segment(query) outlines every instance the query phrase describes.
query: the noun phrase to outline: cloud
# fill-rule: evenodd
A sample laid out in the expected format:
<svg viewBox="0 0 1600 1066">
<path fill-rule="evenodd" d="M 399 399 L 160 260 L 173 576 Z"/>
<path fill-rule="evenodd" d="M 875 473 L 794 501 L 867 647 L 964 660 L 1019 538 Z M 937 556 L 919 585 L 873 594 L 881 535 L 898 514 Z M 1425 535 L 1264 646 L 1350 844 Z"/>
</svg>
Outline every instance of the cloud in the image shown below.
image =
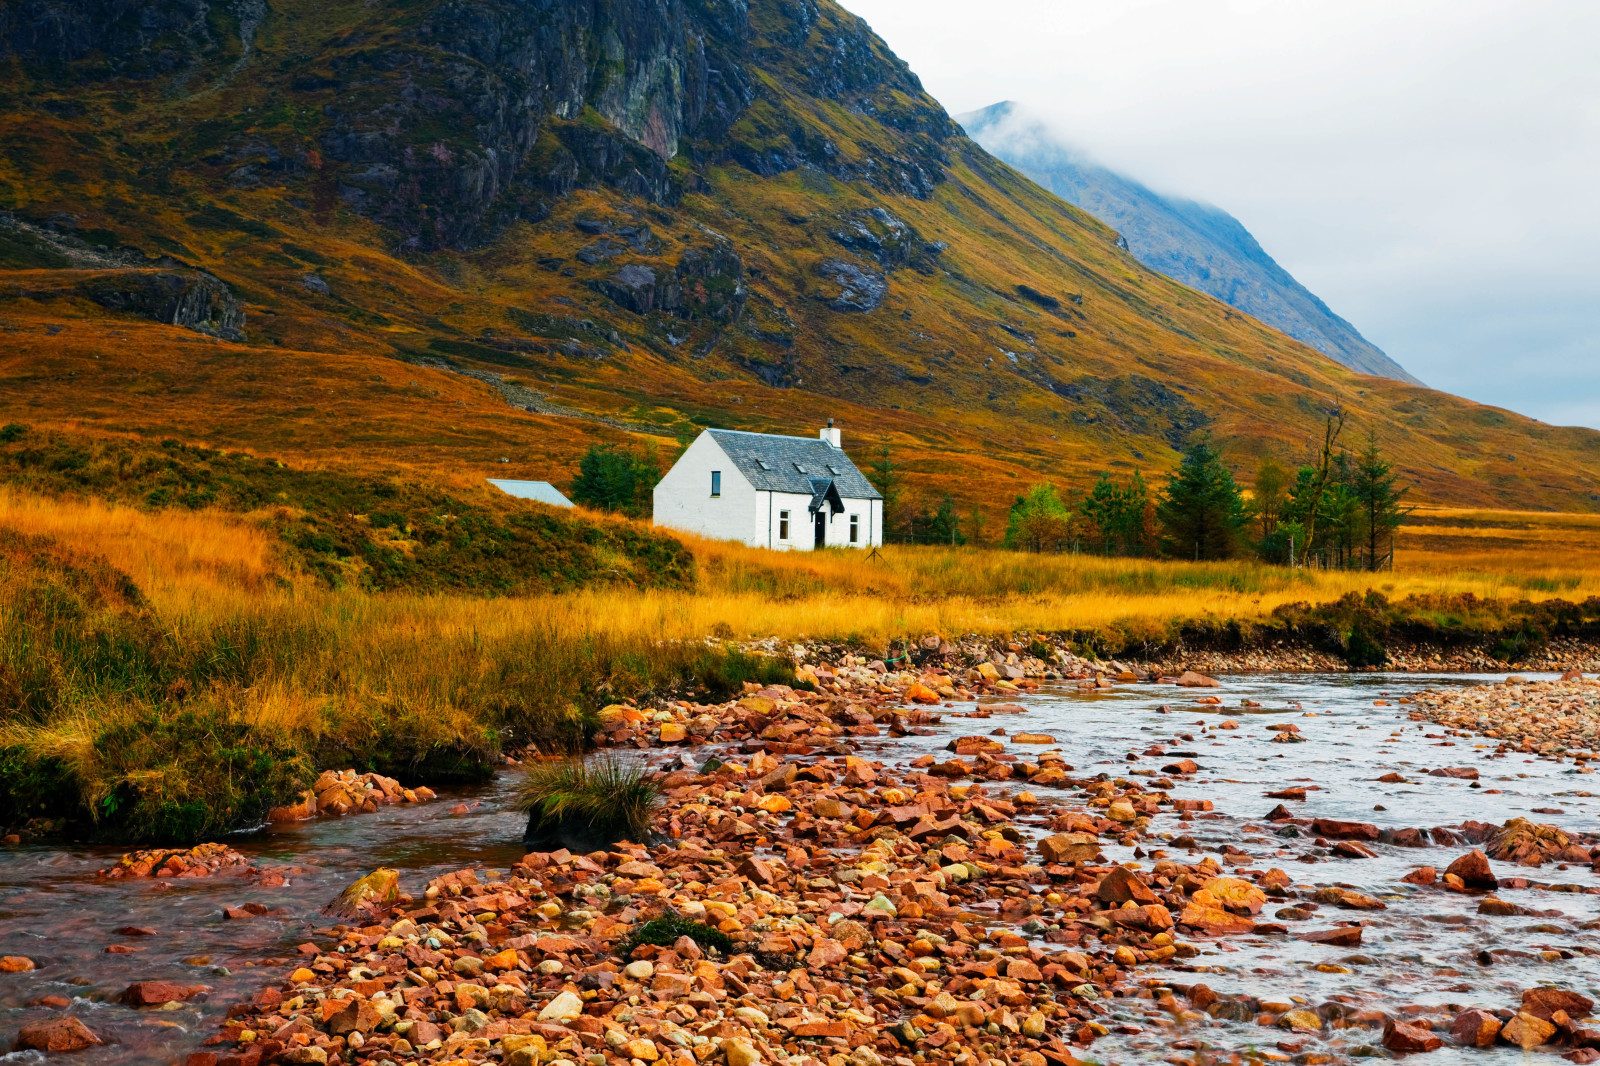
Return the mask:
<svg viewBox="0 0 1600 1066">
<path fill-rule="evenodd" d="M 1213 202 L 1239 217 L 1275 258 L 1396 360 L 1432 385 L 1552 421 L 1600 425 L 1600 242 L 1600 62 L 1600 4 L 1567 0 L 1344 0 L 1338 3 L 1303 0 L 986 0 L 847 0 L 921 76 L 926 87 L 954 113 L 1013 98 L 1046 118 L 1095 157 L 1161 191 Z"/>
</svg>

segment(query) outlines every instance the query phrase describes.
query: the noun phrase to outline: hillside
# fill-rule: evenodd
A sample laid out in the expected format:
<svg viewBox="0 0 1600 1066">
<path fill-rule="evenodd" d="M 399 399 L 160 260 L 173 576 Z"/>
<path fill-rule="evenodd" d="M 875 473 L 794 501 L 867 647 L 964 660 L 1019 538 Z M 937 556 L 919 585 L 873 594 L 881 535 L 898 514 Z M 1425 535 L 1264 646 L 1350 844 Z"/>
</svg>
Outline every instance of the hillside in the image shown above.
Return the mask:
<svg viewBox="0 0 1600 1066">
<path fill-rule="evenodd" d="M 1165 469 L 1194 433 L 1209 433 L 1241 469 L 1266 450 L 1299 459 L 1330 407 L 1343 406 L 1360 435 L 1370 427 L 1426 498 L 1459 504 L 1591 509 L 1600 497 L 1600 433 L 1555 427 L 1404 383 L 1356 374 L 1221 302 L 1151 271 L 1118 245 L 1115 231 L 1035 185 L 970 141 L 867 26 L 832 3 L 593 0 L 532 8 L 493 0 L 396 5 L 295 0 L 211 8 L 170 0 L 11 3 L 0 14 L 0 420 L 47 429 L 186 441 L 356 470 L 417 470 L 462 486 L 490 475 L 570 481 L 577 455 L 593 440 L 670 440 L 701 425 L 804 432 L 833 415 L 858 459 L 887 439 L 922 497 L 947 492 L 993 516 L 1041 475 L 1081 483 L 1102 470 Z"/>
<path fill-rule="evenodd" d="M 1213 205 L 1157 194 L 1139 182 L 1100 165 L 1068 143 L 1019 104 L 1008 101 L 955 117 L 966 132 L 986 149 L 1045 188 L 1117 229 L 1138 261 L 1190 287 L 1213 296 L 1253 316 L 1358 372 L 1422 384 L 1274 261 L 1236 218 Z"/>
</svg>

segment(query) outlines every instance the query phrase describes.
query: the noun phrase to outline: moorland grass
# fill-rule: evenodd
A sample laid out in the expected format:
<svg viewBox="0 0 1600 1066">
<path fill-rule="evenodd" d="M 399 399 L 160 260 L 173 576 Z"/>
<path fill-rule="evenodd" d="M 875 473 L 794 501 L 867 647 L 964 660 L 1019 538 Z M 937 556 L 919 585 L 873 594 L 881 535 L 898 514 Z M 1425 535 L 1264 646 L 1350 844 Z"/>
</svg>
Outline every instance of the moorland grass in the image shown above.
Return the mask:
<svg viewBox="0 0 1600 1066">
<path fill-rule="evenodd" d="M 522 596 L 335 586 L 297 560 L 273 524 L 256 513 L 129 503 L 0 487 L 0 823 L 69 818 L 77 830 L 123 840 L 190 840 L 254 823 L 326 767 L 371 768 L 429 785 L 482 778 L 508 749 L 581 749 L 605 703 L 675 692 L 711 698 L 794 678 L 787 644 L 807 638 L 848 643 L 875 654 L 928 634 L 1056 634 L 1104 655 L 1249 640 L 1251 629 L 1339 646 L 1364 662 L 1379 661 L 1382 643 L 1398 639 L 1487 640 L 1508 659 L 1532 653 L 1557 633 L 1593 633 L 1600 622 L 1600 569 L 1569 544 L 1538 559 L 1529 544 L 1517 544 L 1514 567 L 1477 555 L 1470 569 L 1451 571 L 1444 557 L 1406 559 L 1399 573 L 1311 573 L 1242 562 L 1200 564 L 1024 554 L 965 548 L 887 548 L 873 560 L 853 551 L 785 555 L 683 537 L 696 576 L 693 588 L 611 584 Z"/>
</svg>

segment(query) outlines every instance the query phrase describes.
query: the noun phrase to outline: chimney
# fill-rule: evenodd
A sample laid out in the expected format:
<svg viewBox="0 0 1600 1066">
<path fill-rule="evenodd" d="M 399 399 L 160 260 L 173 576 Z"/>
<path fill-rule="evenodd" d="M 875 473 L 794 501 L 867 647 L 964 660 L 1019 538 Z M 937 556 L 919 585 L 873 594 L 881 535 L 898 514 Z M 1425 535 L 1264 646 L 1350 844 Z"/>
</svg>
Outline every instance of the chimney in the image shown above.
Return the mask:
<svg viewBox="0 0 1600 1066">
<path fill-rule="evenodd" d="M 841 440 L 840 430 L 834 427 L 834 418 L 828 418 L 827 427 L 821 430 L 819 435 L 821 439 L 827 442 L 833 447 L 837 449 L 842 447 Z"/>
</svg>

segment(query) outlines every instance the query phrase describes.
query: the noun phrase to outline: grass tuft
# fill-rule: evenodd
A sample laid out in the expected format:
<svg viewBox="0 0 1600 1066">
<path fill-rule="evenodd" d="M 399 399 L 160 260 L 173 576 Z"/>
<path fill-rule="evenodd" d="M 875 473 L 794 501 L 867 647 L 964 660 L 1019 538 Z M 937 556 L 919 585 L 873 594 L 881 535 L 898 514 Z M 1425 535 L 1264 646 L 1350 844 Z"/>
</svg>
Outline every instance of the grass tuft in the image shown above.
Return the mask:
<svg viewBox="0 0 1600 1066">
<path fill-rule="evenodd" d="M 626 766 L 611 758 L 582 759 L 571 758 L 530 764 L 516 788 L 515 809 L 530 815 L 530 831 L 555 832 L 561 829 L 576 829 L 580 835 L 614 841 L 644 842 L 651 834 L 653 816 L 661 794 L 643 766 Z"/>
</svg>

